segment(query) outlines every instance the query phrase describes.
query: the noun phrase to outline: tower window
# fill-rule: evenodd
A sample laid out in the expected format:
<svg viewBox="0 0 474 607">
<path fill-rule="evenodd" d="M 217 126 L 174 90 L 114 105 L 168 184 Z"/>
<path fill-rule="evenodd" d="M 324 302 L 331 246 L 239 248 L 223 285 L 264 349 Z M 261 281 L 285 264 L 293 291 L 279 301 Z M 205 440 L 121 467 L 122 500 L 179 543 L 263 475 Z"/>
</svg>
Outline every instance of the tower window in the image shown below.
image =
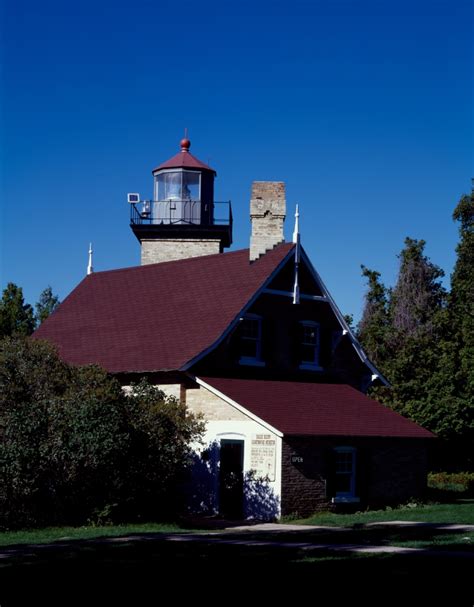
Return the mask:
<svg viewBox="0 0 474 607">
<path fill-rule="evenodd" d="M 262 319 L 260 316 L 249 314 L 241 319 L 240 330 L 240 364 L 244 364 L 260 366 L 266 365 L 262 359 Z"/>
<path fill-rule="evenodd" d="M 302 321 L 300 324 L 299 360 L 299 368 L 305 370 L 322 370 L 319 363 L 320 345 L 320 329 L 319 324 L 313 321 Z"/>
</svg>

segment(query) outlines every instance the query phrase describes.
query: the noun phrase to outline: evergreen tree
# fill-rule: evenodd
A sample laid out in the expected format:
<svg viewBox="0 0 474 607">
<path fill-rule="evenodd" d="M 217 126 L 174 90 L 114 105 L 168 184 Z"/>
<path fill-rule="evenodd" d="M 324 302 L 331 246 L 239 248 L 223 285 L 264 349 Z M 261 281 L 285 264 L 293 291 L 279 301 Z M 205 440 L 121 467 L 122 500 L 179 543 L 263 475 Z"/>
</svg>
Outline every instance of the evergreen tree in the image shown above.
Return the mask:
<svg viewBox="0 0 474 607">
<path fill-rule="evenodd" d="M 36 309 L 36 325 L 38 326 L 42 324 L 58 306 L 60 302 L 58 296 L 53 294 L 51 286 L 49 286 L 43 290 L 35 307 Z"/>
<path fill-rule="evenodd" d="M 368 290 L 365 296 L 365 304 L 361 319 L 358 325 L 358 337 L 369 354 L 372 361 L 376 364 L 381 366 L 385 366 L 387 355 L 387 348 L 389 324 L 388 309 L 388 297 L 389 293 L 386 288 L 380 280 L 380 273 L 369 269 L 362 264 L 362 276 L 366 278 L 368 282 Z"/>
<path fill-rule="evenodd" d="M 8 283 L 3 292 L 2 298 L 0 302 L 0 339 L 6 336 L 19 335 L 30 335 L 33 331 L 35 327 L 35 320 L 32 306 L 25 303 L 22 288 L 12 283 Z"/>
<path fill-rule="evenodd" d="M 471 195 L 462 197 L 453 213 L 453 219 L 459 222 L 460 239 L 456 249 L 457 258 L 451 280 L 451 291 L 449 301 L 449 321 L 451 326 L 453 349 L 452 354 L 456 361 L 455 377 L 459 393 L 472 401 L 474 400 L 474 189 Z"/>
<path fill-rule="evenodd" d="M 363 273 L 369 284 L 363 315 L 359 327 L 359 337 L 369 356 L 391 382 L 391 387 L 377 387 L 371 391 L 376 398 L 437 434 L 439 439 L 435 465 L 443 468 L 466 469 L 474 467 L 472 447 L 474 443 L 474 205 L 472 196 L 463 196 L 452 217 L 460 223 L 460 240 L 457 250 L 458 257 L 452 277 L 452 290 L 448 296 L 440 281 L 444 272 L 424 254 L 425 241 L 407 238 L 400 256 L 400 267 L 397 282 L 393 290 L 386 289 L 380 281 L 380 274 L 363 267 Z"/>
<path fill-rule="evenodd" d="M 425 241 L 412 239 L 408 237 L 405 240 L 405 247 L 399 256 L 400 260 L 400 268 L 397 282 L 392 294 L 390 302 L 390 312 L 393 328 L 398 331 L 402 341 L 410 337 L 418 336 L 435 333 L 437 321 L 446 301 L 446 292 L 439 280 L 444 276 L 443 270 L 431 262 L 424 254 Z"/>
</svg>

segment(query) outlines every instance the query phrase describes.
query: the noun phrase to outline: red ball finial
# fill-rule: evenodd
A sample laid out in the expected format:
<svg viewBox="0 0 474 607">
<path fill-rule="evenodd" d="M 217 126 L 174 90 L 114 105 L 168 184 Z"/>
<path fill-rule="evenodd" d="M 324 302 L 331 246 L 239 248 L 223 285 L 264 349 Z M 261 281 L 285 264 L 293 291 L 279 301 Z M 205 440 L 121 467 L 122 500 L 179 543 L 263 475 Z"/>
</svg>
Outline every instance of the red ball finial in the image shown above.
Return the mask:
<svg viewBox="0 0 474 607">
<path fill-rule="evenodd" d="M 191 143 L 189 139 L 185 138 L 183 138 L 180 143 L 181 149 L 181 151 L 188 151 L 190 147 Z"/>
</svg>

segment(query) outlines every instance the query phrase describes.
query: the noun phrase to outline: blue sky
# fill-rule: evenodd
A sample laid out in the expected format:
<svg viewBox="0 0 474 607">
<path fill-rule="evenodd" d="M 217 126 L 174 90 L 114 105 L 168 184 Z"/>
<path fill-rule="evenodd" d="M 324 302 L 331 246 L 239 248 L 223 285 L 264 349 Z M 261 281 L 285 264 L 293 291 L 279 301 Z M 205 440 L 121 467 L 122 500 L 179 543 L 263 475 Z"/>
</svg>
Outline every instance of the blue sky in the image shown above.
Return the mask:
<svg viewBox="0 0 474 607">
<path fill-rule="evenodd" d="M 151 169 L 175 154 L 186 126 L 194 154 L 217 170 L 216 200 L 232 200 L 235 221 L 233 249 L 249 246 L 249 194 L 253 180 L 283 180 L 287 186 L 287 238 L 292 235 L 294 204 L 300 203 L 302 242 L 343 312 L 360 316 L 365 286 L 360 274 L 360 263 L 381 271 L 386 284 L 394 283 L 404 236 L 427 240 L 427 254 L 450 275 L 454 261 L 458 230 L 450 215 L 461 194 L 469 192 L 473 168 L 473 3 L 468 0 L 329 1 L 255 2 L 85 1 L 80 2 L 3 0 L 1 161 L 2 177 L 1 284 L 12 281 L 23 287 L 27 301 L 34 303 L 48 283 L 62 300 L 86 274 L 88 241 L 93 241 L 96 271 L 139 264 L 139 245 L 130 230 L 126 193 L 137 191 L 149 199 L 152 194 Z"/>
</svg>

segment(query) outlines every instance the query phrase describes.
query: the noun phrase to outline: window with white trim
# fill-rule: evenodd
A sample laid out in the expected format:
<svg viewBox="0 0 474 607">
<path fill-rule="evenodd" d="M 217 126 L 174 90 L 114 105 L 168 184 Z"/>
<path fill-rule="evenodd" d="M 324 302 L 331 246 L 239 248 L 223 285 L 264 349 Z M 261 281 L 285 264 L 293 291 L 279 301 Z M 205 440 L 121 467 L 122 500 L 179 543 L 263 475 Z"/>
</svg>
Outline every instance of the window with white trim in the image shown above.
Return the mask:
<svg viewBox="0 0 474 607">
<path fill-rule="evenodd" d="M 356 449 L 352 447 L 342 446 L 334 448 L 335 456 L 335 477 L 334 482 L 335 496 L 334 501 L 356 501 Z"/>
<path fill-rule="evenodd" d="M 240 330 L 240 364 L 245 364 L 259 366 L 264 366 L 265 364 L 262 358 L 262 318 L 254 314 L 247 314 L 241 319 Z"/>
<path fill-rule="evenodd" d="M 305 370 L 321 370 L 321 367 L 319 363 L 320 345 L 320 324 L 313 321 L 300 321 L 299 364 L 299 368 Z"/>
</svg>

